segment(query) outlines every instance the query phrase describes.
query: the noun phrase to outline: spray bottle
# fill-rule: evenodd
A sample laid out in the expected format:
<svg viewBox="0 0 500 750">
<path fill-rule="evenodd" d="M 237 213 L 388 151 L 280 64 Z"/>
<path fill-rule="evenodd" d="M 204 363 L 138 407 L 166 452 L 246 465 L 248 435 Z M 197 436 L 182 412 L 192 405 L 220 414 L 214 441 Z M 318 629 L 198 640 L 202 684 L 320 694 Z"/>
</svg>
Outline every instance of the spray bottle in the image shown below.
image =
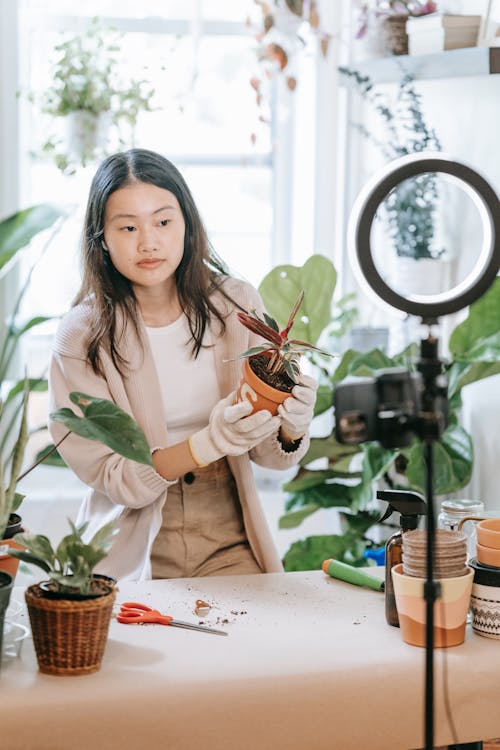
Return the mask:
<svg viewBox="0 0 500 750">
<path fill-rule="evenodd" d="M 418 493 L 406 490 L 378 490 L 377 498 L 389 503 L 387 509 L 380 522 L 390 517 L 393 512 L 399 512 L 401 528 L 390 537 L 386 544 L 385 569 L 385 611 L 388 624 L 399 627 L 399 620 L 396 605 L 391 573 L 392 567 L 402 562 L 402 535 L 408 530 L 417 528 L 419 516 L 426 514 L 427 510 L 424 498 Z"/>
</svg>

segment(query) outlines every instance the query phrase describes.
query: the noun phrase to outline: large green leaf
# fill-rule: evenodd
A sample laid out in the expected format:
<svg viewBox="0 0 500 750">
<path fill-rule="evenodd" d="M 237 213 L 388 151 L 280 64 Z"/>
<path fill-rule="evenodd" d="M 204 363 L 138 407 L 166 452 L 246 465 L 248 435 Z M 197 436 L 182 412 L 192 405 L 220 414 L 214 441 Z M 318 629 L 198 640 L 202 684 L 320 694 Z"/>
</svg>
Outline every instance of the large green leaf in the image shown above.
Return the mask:
<svg viewBox="0 0 500 750">
<path fill-rule="evenodd" d="M 433 488 L 436 495 L 447 494 L 461 489 L 469 482 L 472 470 L 473 454 L 472 440 L 467 432 L 459 425 L 453 424 L 448 427 L 439 441 L 433 445 L 434 455 L 434 475 Z M 406 470 L 406 474 L 411 487 L 425 493 L 426 481 L 426 470 L 422 443 L 416 439 L 408 454 L 409 462 Z"/>
<path fill-rule="evenodd" d="M 48 389 L 48 383 L 46 379 L 42 378 L 28 378 L 27 381 L 21 380 L 14 384 L 9 391 L 5 400 L 5 405 L 7 405 L 11 400 L 24 391 L 25 385 L 26 382 L 30 392 L 46 392 Z"/>
<path fill-rule="evenodd" d="M 151 452 L 143 432 L 136 424 L 133 419 L 114 403 L 105 399 L 95 398 L 82 393 L 72 392 L 69 397 L 73 403 L 79 406 L 83 413 L 83 417 L 78 416 L 70 408 L 63 408 L 53 412 L 50 416 L 52 420 L 62 422 L 68 429 L 82 437 L 95 441 L 101 442 L 116 452 L 125 457 L 146 465 L 152 466 Z"/>
<path fill-rule="evenodd" d="M 283 562 L 286 571 L 315 570 L 321 569 L 322 564 L 325 559 L 334 558 L 352 564 L 358 565 L 363 563 L 363 552 L 367 545 L 366 541 L 360 539 L 358 535 L 351 532 L 341 535 L 323 535 L 311 536 L 293 543 L 284 556 Z"/>
<path fill-rule="evenodd" d="M 349 507 L 352 500 L 352 493 L 353 487 L 339 482 L 331 482 L 317 486 L 311 487 L 295 492 L 289 496 L 286 502 L 286 509 L 290 510 L 294 508 L 306 506 L 310 504 L 316 504 L 317 506 L 326 508 L 331 507 Z"/>
<path fill-rule="evenodd" d="M 328 410 L 333 405 L 333 388 L 331 383 L 324 383 L 319 385 L 316 396 L 316 400 L 314 408 L 314 416 L 321 414 Z"/>
<path fill-rule="evenodd" d="M 361 482 L 352 488 L 352 510 L 364 510 L 369 503 L 373 500 L 374 494 L 374 489 L 373 482 L 381 477 L 389 468 L 393 464 L 396 453 L 392 450 L 385 449 L 377 442 L 367 442 L 362 444 L 363 455 L 362 470 L 362 477 Z"/>
<path fill-rule="evenodd" d="M 275 267 L 261 282 L 259 289 L 268 313 L 277 320 L 282 329 L 285 325 L 300 291 L 304 289 L 305 295 L 292 327 L 290 337 L 316 344 L 322 332 L 331 320 L 332 300 L 337 278 L 334 266 L 326 257 L 319 255 L 311 255 L 302 267 L 283 265 Z"/>
<path fill-rule="evenodd" d="M 499 276 L 481 298 L 476 301 L 470 306 L 468 316 L 465 321 L 456 326 L 450 337 L 449 348 L 454 360 L 467 361 L 482 359 L 486 361 L 493 361 L 490 357 L 496 351 L 494 358 L 498 360 L 498 353 L 500 346 L 500 279 Z M 486 351 L 480 356 L 478 355 L 487 339 L 491 352 L 490 356 Z"/>
<path fill-rule="evenodd" d="M 294 528 L 301 524 L 304 519 L 316 512 L 319 508 L 318 504 L 312 503 L 311 504 L 304 506 L 299 510 L 290 512 L 280 517 L 279 522 L 279 529 L 287 529 Z"/>
<path fill-rule="evenodd" d="M 284 484 L 282 488 L 286 492 L 297 492 L 320 485 L 324 485 L 331 480 L 342 478 L 354 478 L 360 474 L 345 472 L 338 472 L 333 469 L 317 470 L 311 470 L 301 469 L 294 478 Z"/>
<path fill-rule="evenodd" d="M 470 383 L 472 383 L 500 372 L 500 356 L 497 362 L 475 362 L 471 363 L 461 362 L 454 362 L 448 372 L 448 395 L 450 399 L 460 392 L 461 388 Z"/>
<path fill-rule="evenodd" d="M 19 211 L 0 222 L 0 270 L 4 268 L 8 262 L 40 232 L 48 228 L 59 218 L 64 215 L 63 211 L 55 205 L 49 204 L 41 204 Z"/>
<path fill-rule="evenodd" d="M 337 462 L 345 458 L 349 459 L 354 455 L 360 452 L 361 448 L 358 446 L 345 445 L 338 442 L 333 434 L 323 438 L 311 438 L 309 449 L 301 461 L 301 465 L 306 465 L 319 458 L 327 457 L 332 462 Z"/>
</svg>

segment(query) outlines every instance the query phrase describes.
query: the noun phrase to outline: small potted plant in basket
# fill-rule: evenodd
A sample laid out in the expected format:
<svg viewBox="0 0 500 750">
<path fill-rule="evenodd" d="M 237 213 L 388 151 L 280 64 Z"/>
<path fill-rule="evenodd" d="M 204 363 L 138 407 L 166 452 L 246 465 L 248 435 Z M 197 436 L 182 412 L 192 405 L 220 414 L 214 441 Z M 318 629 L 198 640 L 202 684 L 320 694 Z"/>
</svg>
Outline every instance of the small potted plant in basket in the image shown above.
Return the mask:
<svg viewBox="0 0 500 750">
<path fill-rule="evenodd" d="M 25 593 L 35 649 L 40 672 L 59 675 L 74 675 L 87 674 L 97 671 L 100 667 L 105 648 L 113 604 L 116 596 L 115 579 L 93 573 L 94 568 L 106 555 L 118 530 L 114 523 L 109 523 L 102 527 L 87 544 L 81 538 L 89 523 L 77 527 L 70 521 L 71 533 L 65 536 L 55 550 L 46 536 L 23 533 L 16 535 L 16 540 L 26 548 L 13 550 L 12 554 L 22 561 L 38 566 L 48 574 L 48 580 L 29 586 Z"/>
<path fill-rule="evenodd" d="M 304 291 L 301 291 L 290 314 L 285 328 L 281 331 L 276 320 L 264 312 L 262 319 L 254 309 L 249 313 L 237 312 L 236 316 L 241 324 L 264 339 L 265 343 L 252 347 L 234 359 L 245 359 L 243 375 L 238 392 L 238 400 L 248 399 L 253 405 L 253 413 L 267 408 L 273 415 L 277 414 L 278 406 L 287 398 L 298 381 L 300 373 L 299 356 L 306 351 L 315 351 L 327 356 L 333 355 L 303 340 L 289 338 L 289 334 L 304 297 Z"/>
</svg>

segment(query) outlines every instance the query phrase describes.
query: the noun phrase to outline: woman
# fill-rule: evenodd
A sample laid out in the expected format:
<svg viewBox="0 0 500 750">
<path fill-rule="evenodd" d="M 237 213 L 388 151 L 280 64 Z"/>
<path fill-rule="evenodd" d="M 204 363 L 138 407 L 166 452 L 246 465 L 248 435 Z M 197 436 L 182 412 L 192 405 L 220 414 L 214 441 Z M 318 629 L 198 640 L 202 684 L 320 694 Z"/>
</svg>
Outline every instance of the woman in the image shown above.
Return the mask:
<svg viewBox="0 0 500 750">
<path fill-rule="evenodd" d="M 90 189 L 83 236 L 83 282 L 72 309 L 62 320 L 55 342 L 50 371 L 51 410 L 70 405 L 68 393 L 78 391 L 112 400 L 131 415 L 150 441 L 154 469 L 121 457 L 99 443 L 88 442 L 72 434 L 59 446 L 64 460 L 91 489 L 77 520 L 89 520 L 88 534 L 114 518 L 121 530 L 100 571 L 121 578 L 137 579 L 273 572 L 282 568 L 258 498 L 250 461 L 275 469 L 288 468 L 300 460 L 308 448 L 307 430 L 313 414 L 316 385 L 314 379 L 304 377 L 276 417 L 265 411 L 249 416 L 250 403 L 234 403 L 242 363 L 229 360 L 257 343 L 257 338 L 236 320 L 235 309 L 262 309 L 262 300 L 251 285 L 230 277 L 210 248 L 201 219 L 185 181 L 174 165 L 156 152 L 134 149 L 108 157 L 98 168 Z M 62 424 L 50 423 L 51 434 L 56 442 L 65 433 Z"/>
</svg>

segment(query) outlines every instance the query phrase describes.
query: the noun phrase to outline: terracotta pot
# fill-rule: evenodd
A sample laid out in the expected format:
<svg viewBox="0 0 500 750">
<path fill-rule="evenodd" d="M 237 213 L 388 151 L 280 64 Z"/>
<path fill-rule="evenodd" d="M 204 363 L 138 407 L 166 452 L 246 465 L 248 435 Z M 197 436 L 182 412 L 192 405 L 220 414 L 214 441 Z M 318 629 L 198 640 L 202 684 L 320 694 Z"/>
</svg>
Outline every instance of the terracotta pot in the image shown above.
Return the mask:
<svg viewBox="0 0 500 750">
<path fill-rule="evenodd" d="M 112 584 L 106 593 L 96 598 L 84 599 L 56 599 L 46 597 L 39 584 L 27 588 L 25 594 L 39 670 L 44 673 L 58 675 L 76 675 L 89 674 L 99 670 L 103 658 L 116 591 Z"/>
<path fill-rule="evenodd" d="M 0 541 L 0 570 L 8 573 L 15 579 L 19 564 L 19 560 L 9 555 L 9 548 L 18 549 L 24 549 L 26 548 L 13 541 L 12 537 L 23 530 L 22 525 L 22 519 L 20 515 L 14 513 L 10 514 L 9 521 L 5 530 L 3 538 Z"/>
<path fill-rule="evenodd" d="M 0 570 L 10 574 L 14 579 L 16 576 L 19 564 L 19 560 L 9 554 L 9 549 L 18 549 L 23 550 L 25 547 L 13 541 L 13 539 L 2 539 L 0 542 Z"/>
<path fill-rule="evenodd" d="M 268 385 L 255 374 L 251 368 L 249 363 L 249 359 L 244 359 L 244 365 L 243 374 L 237 394 L 237 401 L 248 400 L 253 406 L 252 414 L 261 410 L 269 410 L 273 416 L 277 414 L 278 406 L 286 400 L 291 394 L 274 388 Z"/>
<path fill-rule="evenodd" d="M 441 595 L 434 603 L 434 647 L 449 647 L 464 643 L 466 622 L 470 601 L 474 575 L 474 571 L 469 569 L 466 575 L 440 579 Z M 403 639 L 407 644 L 426 647 L 426 602 L 424 598 L 424 587 L 425 579 L 404 575 L 402 571 L 403 565 L 398 563 L 391 571 L 400 626 Z"/>
</svg>

